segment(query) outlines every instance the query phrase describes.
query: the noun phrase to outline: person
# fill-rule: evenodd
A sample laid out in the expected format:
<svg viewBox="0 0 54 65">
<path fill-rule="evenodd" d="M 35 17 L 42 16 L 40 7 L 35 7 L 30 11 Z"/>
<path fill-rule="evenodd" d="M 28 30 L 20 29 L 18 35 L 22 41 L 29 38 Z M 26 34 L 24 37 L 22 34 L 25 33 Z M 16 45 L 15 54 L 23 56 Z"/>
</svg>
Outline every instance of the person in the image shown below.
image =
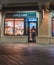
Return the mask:
<svg viewBox="0 0 54 65">
<path fill-rule="evenodd" d="M 35 26 L 33 26 L 31 30 L 31 35 L 33 42 L 35 42 L 36 30 Z"/>
</svg>

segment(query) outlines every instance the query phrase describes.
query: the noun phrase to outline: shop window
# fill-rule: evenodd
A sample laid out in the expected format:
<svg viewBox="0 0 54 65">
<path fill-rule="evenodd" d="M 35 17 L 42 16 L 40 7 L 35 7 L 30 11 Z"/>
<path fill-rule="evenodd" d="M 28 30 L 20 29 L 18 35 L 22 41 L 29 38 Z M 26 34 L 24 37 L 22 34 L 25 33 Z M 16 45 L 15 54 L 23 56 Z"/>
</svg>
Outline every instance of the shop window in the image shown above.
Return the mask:
<svg viewBox="0 0 54 65">
<path fill-rule="evenodd" d="M 8 35 L 13 35 L 14 25 L 14 19 L 5 19 L 5 34 Z"/>
<path fill-rule="evenodd" d="M 24 35 L 24 19 L 22 18 L 14 18 L 16 19 L 12 18 L 6 18 L 5 21 L 5 26 L 4 24 L 5 28 L 5 35 Z"/>
<path fill-rule="evenodd" d="M 24 19 L 15 19 L 15 35 L 24 35 Z"/>
</svg>

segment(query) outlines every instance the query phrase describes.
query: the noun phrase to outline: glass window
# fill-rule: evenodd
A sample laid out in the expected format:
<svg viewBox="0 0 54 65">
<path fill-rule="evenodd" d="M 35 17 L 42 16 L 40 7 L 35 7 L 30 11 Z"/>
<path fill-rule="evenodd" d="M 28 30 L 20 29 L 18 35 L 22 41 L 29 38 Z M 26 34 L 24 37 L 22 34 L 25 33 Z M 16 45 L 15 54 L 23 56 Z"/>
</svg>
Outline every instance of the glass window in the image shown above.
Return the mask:
<svg viewBox="0 0 54 65">
<path fill-rule="evenodd" d="M 14 19 L 5 19 L 5 34 L 8 35 L 13 35 L 14 25 Z"/>
<path fill-rule="evenodd" d="M 30 22 L 33 22 L 30 24 L 30 27 L 34 26 L 37 27 L 38 25 L 37 25 L 37 22 L 38 21 L 36 17 L 33 18 L 32 16 L 31 18 L 26 18 L 25 21 L 26 22 L 26 35 L 28 35 L 28 29 L 29 29 L 29 27 L 28 25 Z M 34 23 L 34 22 L 36 22 Z M 35 24 L 36 23 L 36 24 Z M 37 26 L 36 26 L 37 25 Z"/>
<path fill-rule="evenodd" d="M 15 35 L 23 35 L 24 33 L 24 19 L 15 19 Z"/>
<path fill-rule="evenodd" d="M 5 19 L 5 35 L 24 35 L 24 19 L 22 18 L 14 18 L 16 19 L 12 18 L 7 18 L 9 19 Z"/>
</svg>

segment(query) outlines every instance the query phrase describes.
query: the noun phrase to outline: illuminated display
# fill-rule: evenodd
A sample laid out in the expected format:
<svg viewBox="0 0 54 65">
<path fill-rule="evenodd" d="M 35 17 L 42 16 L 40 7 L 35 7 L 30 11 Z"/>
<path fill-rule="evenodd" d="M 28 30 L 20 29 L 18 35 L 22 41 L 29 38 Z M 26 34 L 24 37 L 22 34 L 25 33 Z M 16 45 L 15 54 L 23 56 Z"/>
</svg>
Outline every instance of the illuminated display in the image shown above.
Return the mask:
<svg viewBox="0 0 54 65">
<path fill-rule="evenodd" d="M 20 18 L 12 19 L 8 18 L 10 19 L 5 19 L 5 34 L 8 35 L 23 35 L 24 33 L 24 19 Z"/>
<path fill-rule="evenodd" d="M 34 17 L 34 18 L 32 17 L 32 18 L 26 18 L 25 22 L 26 21 L 26 35 L 28 35 L 28 28 L 29 27 L 28 24 L 29 22 L 33 22 L 30 24 L 30 28 L 32 28 L 33 25 L 36 27 L 36 24 L 35 23 L 38 22 L 38 19 Z M 33 23 L 34 22 L 34 23 Z"/>
<path fill-rule="evenodd" d="M 29 17 L 36 17 L 36 11 L 21 11 L 19 12 L 20 11 L 13 13 L 6 13 L 6 17 L 12 17 L 16 18 L 21 17 L 26 17 L 24 18 Z"/>
<path fill-rule="evenodd" d="M 24 33 L 24 19 L 15 19 L 15 35 L 23 35 Z"/>
<path fill-rule="evenodd" d="M 5 34 L 8 35 L 13 35 L 13 31 L 14 23 L 14 19 L 5 19 Z"/>
</svg>

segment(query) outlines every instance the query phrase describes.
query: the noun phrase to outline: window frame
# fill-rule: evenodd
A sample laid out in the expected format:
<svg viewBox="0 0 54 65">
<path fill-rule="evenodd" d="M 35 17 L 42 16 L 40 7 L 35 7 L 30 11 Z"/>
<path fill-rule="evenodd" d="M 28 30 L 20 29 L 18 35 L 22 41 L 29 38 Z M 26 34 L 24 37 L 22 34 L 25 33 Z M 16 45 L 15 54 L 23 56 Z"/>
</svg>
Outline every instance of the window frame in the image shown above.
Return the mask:
<svg viewBox="0 0 54 65">
<path fill-rule="evenodd" d="M 24 34 L 22 35 L 15 35 L 15 19 L 17 18 L 4 18 L 4 35 L 7 36 L 25 36 L 25 18 L 19 18 L 19 17 L 16 19 L 24 19 Z M 5 34 L 5 27 L 6 29 L 5 24 L 5 19 L 9 19 L 13 19 L 13 24 L 14 22 L 13 27 L 13 35 Z M 10 21 L 11 21 L 12 20 L 10 20 Z"/>
</svg>

